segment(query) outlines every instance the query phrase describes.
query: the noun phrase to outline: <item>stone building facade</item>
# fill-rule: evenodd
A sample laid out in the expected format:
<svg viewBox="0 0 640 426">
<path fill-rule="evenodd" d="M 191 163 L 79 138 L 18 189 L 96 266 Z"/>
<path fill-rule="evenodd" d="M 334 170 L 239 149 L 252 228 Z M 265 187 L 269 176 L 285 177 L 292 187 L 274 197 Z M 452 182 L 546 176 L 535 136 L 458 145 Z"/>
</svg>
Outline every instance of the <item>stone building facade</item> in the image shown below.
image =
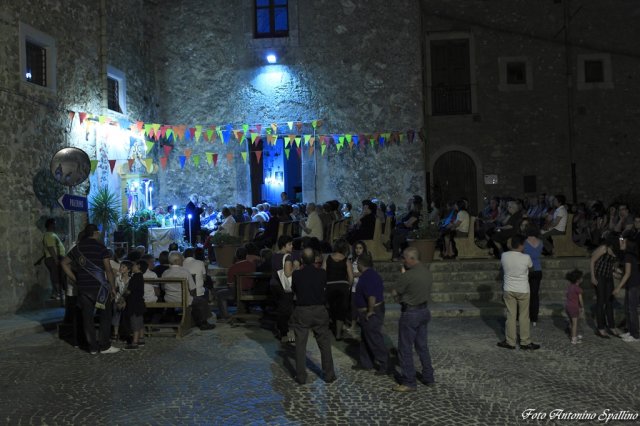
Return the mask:
<svg viewBox="0 0 640 426">
<path fill-rule="evenodd" d="M 475 210 L 486 196 L 563 192 L 583 200 L 598 198 L 607 201 L 638 186 L 634 168 L 639 111 L 636 100 L 640 78 L 637 19 L 639 9 L 631 2 L 600 2 L 596 0 L 495 1 L 415 0 L 288 0 L 289 37 L 272 39 L 254 39 L 254 2 L 250 0 L 88 0 L 4 1 L 0 13 L 0 128 L 5 136 L 0 142 L 5 161 L 0 163 L 0 187 L 5 201 L 0 208 L 0 237 L 6 254 L 0 260 L 0 313 L 40 306 L 46 291 L 46 271 L 32 264 L 40 256 L 43 219 L 54 215 L 66 227 L 68 217 L 54 202 L 66 189 L 51 180 L 49 165 L 52 155 L 63 146 L 77 146 L 101 163 L 90 181 L 73 190 L 83 195 L 105 182 L 123 191 L 117 172 L 124 170 L 128 158 L 120 158 L 113 173 L 100 151 L 111 149 L 98 122 L 79 124 L 79 111 L 113 120 L 191 126 L 262 126 L 262 137 L 270 123 L 304 122 L 300 133 L 312 133 L 311 120 L 322 120 L 316 134 L 375 137 L 374 143 L 338 149 L 329 137 L 324 155 L 319 144 L 291 153 L 289 161 L 300 161 L 300 192 L 304 202 L 336 199 L 354 202 L 373 197 L 401 205 L 415 192 L 443 202 L 463 196 L 470 199 Z M 194 191 L 218 204 L 253 201 L 250 161 L 241 160 L 251 147 L 245 142 L 174 141 L 165 168 L 160 166 L 165 140 L 159 140 L 146 155 L 154 165 L 154 205 L 183 204 Z M 55 87 L 43 87 L 25 81 L 21 64 L 23 34 L 55 43 Z M 123 115 L 107 109 L 109 72 L 127 83 Z M 279 56 L 277 65 L 267 65 L 264 56 L 273 51 Z M 403 140 L 378 140 L 386 133 L 403 135 Z M 219 154 L 216 166 L 207 163 L 207 152 Z M 411 144 L 406 131 L 416 134 Z M 183 168 L 179 158 L 189 156 Z M 76 214 L 78 224 L 87 219 Z M 279 134 L 299 133 L 286 129 Z"/>
</svg>

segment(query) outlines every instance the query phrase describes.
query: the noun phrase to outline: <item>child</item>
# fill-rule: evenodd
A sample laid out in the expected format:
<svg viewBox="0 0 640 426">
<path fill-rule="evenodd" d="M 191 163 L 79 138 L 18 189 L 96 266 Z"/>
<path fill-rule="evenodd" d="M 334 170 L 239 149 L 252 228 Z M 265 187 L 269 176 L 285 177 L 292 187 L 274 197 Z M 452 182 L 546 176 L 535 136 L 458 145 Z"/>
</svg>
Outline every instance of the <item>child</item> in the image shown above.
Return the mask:
<svg viewBox="0 0 640 426">
<path fill-rule="evenodd" d="M 133 337 L 131 343 L 125 346 L 125 350 L 134 350 L 138 349 L 139 345 L 144 345 L 143 334 L 144 327 L 143 320 L 143 316 L 145 308 L 144 295 L 144 280 L 143 275 L 147 270 L 148 264 L 145 260 L 141 260 L 133 264 L 131 277 L 125 294 L 126 300 L 125 316 L 129 321 Z"/>
<path fill-rule="evenodd" d="M 582 290 L 580 286 L 582 282 L 583 273 L 576 269 L 568 273 L 567 273 L 565 277 L 569 282 L 566 293 L 565 309 L 571 321 L 571 343 L 576 344 L 581 343 L 582 336 L 577 334 L 578 324 L 578 318 L 583 316 L 583 306 Z"/>
<path fill-rule="evenodd" d="M 119 265 L 119 270 L 115 277 L 116 293 L 113 308 L 112 325 L 114 329 L 113 331 L 112 340 L 116 341 L 120 338 L 119 329 L 121 318 L 123 310 L 121 303 L 125 301 L 124 296 L 131 274 L 133 263 L 124 259 Z"/>
</svg>

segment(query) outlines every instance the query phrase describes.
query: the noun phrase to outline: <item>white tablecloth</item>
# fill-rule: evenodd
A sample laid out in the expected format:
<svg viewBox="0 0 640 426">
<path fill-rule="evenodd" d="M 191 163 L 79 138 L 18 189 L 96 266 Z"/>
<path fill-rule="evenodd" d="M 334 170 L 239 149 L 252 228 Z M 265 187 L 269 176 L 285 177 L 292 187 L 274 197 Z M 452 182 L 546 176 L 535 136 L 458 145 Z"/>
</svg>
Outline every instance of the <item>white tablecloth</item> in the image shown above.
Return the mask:
<svg viewBox="0 0 640 426">
<path fill-rule="evenodd" d="M 149 242 L 151 253 L 157 258 L 162 251 L 168 249 L 169 244 L 176 242 L 182 239 L 183 229 L 181 225 L 177 227 L 153 228 L 149 228 Z"/>
</svg>

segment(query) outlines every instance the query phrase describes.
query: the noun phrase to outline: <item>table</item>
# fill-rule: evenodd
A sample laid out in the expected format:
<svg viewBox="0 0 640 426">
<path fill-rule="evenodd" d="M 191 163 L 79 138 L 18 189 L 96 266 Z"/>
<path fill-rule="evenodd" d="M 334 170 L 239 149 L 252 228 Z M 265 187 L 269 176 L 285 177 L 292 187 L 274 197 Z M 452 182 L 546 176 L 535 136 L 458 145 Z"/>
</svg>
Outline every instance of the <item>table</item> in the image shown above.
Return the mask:
<svg viewBox="0 0 640 426">
<path fill-rule="evenodd" d="M 182 240 L 183 229 L 182 225 L 177 227 L 151 228 L 148 229 L 149 233 L 149 240 L 150 252 L 157 258 L 162 251 L 168 249 L 169 244 Z"/>
</svg>

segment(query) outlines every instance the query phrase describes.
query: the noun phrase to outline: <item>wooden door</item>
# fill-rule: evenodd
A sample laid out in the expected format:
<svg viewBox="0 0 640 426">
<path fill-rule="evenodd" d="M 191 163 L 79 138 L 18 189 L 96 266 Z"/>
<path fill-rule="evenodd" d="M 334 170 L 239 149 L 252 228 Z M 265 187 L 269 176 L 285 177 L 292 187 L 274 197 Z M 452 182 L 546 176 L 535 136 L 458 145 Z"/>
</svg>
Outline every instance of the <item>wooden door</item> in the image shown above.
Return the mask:
<svg viewBox="0 0 640 426">
<path fill-rule="evenodd" d="M 465 198 L 469 201 L 469 212 L 474 216 L 477 212 L 477 181 L 476 166 L 472 158 L 463 152 L 459 151 L 449 151 L 438 158 L 435 163 L 433 169 L 433 199 L 440 208 L 444 208 L 446 203 Z"/>
</svg>

